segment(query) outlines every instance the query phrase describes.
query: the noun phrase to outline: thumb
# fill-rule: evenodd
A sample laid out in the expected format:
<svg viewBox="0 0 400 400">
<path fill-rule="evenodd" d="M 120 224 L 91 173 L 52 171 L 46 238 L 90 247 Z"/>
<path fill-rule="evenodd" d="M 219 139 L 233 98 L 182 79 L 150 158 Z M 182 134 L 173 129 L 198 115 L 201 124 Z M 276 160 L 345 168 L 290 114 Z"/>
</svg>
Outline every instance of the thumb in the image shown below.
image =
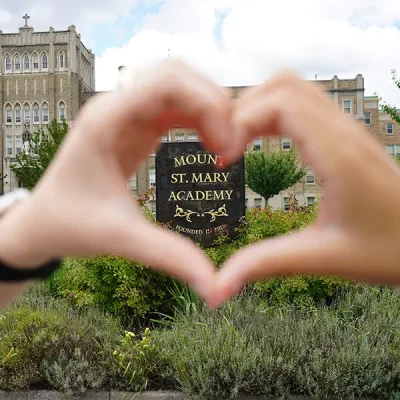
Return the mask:
<svg viewBox="0 0 400 400">
<path fill-rule="evenodd" d="M 225 263 L 220 271 L 210 294 L 209 305 L 214 309 L 234 295 L 240 292 L 245 285 L 250 282 L 278 276 L 293 275 L 297 274 L 350 275 L 344 265 L 343 261 L 350 258 L 351 254 L 349 246 L 341 233 L 333 228 L 332 230 L 322 229 L 315 226 L 298 233 L 256 243 L 248 246 L 234 255 Z"/>
<path fill-rule="evenodd" d="M 207 301 L 209 296 L 210 290 L 215 280 L 216 270 L 212 263 L 199 248 L 192 241 L 165 229 L 153 225 L 146 221 L 136 222 L 134 227 L 130 224 L 126 228 L 126 234 L 122 235 L 123 240 L 114 241 L 112 252 L 118 255 L 143 262 L 151 268 L 165 273 L 185 282 L 200 296 Z"/>
</svg>

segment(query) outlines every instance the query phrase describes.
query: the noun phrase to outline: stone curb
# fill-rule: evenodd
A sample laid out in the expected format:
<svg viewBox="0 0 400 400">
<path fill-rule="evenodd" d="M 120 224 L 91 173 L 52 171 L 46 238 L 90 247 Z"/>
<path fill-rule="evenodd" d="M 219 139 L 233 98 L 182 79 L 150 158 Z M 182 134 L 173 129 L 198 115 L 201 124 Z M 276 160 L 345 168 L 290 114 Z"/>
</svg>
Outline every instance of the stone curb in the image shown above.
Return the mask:
<svg viewBox="0 0 400 400">
<path fill-rule="evenodd" d="M 0 391 L 0 400 L 191 400 L 186 395 L 176 392 L 167 392 L 163 391 L 155 392 L 132 393 L 112 391 L 110 392 L 89 392 L 81 394 L 69 395 L 54 391 L 38 391 L 12 392 Z M 249 396 L 242 396 L 237 400 L 277 400 L 277 397 Z M 306 400 L 310 398 L 299 396 L 290 397 L 290 400 Z M 364 398 L 358 400 L 375 400 L 371 398 L 368 399 Z"/>
</svg>

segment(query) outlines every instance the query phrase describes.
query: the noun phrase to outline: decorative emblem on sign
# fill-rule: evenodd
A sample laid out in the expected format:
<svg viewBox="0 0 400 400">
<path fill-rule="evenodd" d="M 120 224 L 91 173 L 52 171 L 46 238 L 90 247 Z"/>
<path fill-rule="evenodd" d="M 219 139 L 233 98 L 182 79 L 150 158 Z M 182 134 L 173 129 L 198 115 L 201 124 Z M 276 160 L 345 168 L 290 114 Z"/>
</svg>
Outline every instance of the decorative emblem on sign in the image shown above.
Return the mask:
<svg viewBox="0 0 400 400">
<path fill-rule="evenodd" d="M 203 212 L 202 214 L 203 218 L 206 214 L 208 214 L 213 217 L 212 218 L 210 222 L 214 222 L 215 221 L 217 217 L 226 217 L 228 216 L 226 208 L 226 205 L 225 205 L 221 207 L 216 211 L 213 209 L 212 210 L 207 212 Z"/>
<path fill-rule="evenodd" d="M 177 205 L 176 207 L 176 211 L 174 217 L 184 217 L 187 221 L 191 223 L 193 222 L 191 219 L 192 215 L 205 217 L 205 215 L 209 214 L 212 218 L 211 218 L 210 222 L 214 222 L 215 221 L 217 217 L 225 217 L 229 216 L 226 209 L 226 205 L 225 205 L 221 207 L 216 211 L 213 209 L 209 211 L 200 214 L 197 212 L 190 210 L 185 210 Z"/>
<path fill-rule="evenodd" d="M 200 216 L 200 214 L 196 212 L 189 210 L 184 211 L 182 208 L 177 205 L 176 208 L 176 212 L 174 216 L 175 217 L 185 217 L 188 222 L 193 222 L 191 219 L 192 214 L 193 215 Z"/>
</svg>

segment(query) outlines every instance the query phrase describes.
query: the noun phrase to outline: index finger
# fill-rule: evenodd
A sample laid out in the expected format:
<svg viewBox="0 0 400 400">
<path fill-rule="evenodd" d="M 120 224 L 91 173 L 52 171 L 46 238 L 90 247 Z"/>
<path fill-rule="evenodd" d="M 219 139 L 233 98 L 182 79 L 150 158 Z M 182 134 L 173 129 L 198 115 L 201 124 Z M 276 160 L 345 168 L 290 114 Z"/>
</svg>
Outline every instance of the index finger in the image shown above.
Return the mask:
<svg viewBox="0 0 400 400">
<path fill-rule="evenodd" d="M 119 94 L 120 98 L 113 109 L 113 120 L 128 128 L 131 123 L 141 126 L 154 126 L 157 138 L 173 127 L 184 127 L 197 129 L 206 146 L 213 151 L 223 153 L 226 147 L 226 142 L 232 134 L 230 121 L 231 101 L 228 91 L 211 81 L 201 74 L 179 61 L 169 60 L 139 75 L 138 79 L 129 80 L 129 75 Z"/>
<path fill-rule="evenodd" d="M 337 109 L 327 95 L 314 84 L 304 81 L 292 73 L 284 73 L 279 75 L 264 85 L 246 91 L 238 100 L 233 113 L 233 121 L 235 132 L 235 145 L 228 157 L 229 163 L 239 157 L 251 139 L 258 136 L 290 136 L 306 162 L 313 166 L 323 179 L 336 173 L 338 167 L 345 160 L 355 160 L 353 156 L 364 150 L 376 151 L 376 144 L 355 121 L 351 120 Z"/>
</svg>

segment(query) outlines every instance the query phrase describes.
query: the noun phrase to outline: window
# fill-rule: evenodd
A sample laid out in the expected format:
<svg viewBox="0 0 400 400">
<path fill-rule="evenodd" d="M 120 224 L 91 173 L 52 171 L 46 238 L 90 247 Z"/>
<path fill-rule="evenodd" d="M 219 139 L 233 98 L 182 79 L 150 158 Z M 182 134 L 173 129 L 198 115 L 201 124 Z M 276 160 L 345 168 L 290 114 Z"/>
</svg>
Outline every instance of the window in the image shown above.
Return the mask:
<svg viewBox="0 0 400 400">
<path fill-rule="evenodd" d="M 40 121 L 39 111 L 39 107 L 36 103 L 33 107 L 33 122 L 35 123 L 39 123 Z"/>
<path fill-rule="evenodd" d="M 290 210 L 290 197 L 284 197 L 284 210 L 286 211 Z"/>
<path fill-rule="evenodd" d="M 184 134 L 176 134 L 175 137 L 176 142 L 183 142 L 184 140 Z"/>
<path fill-rule="evenodd" d="M 59 105 L 59 121 L 64 121 L 66 118 L 65 105 L 62 101 Z"/>
<path fill-rule="evenodd" d="M 150 168 L 149 171 L 149 187 L 151 188 L 155 188 L 156 184 L 156 175 L 155 168 Z"/>
<path fill-rule="evenodd" d="M 371 112 L 365 112 L 364 115 L 365 121 L 365 125 L 371 125 Z"/>
<path fill-rule="evenodd" d="M 386 126 L 386 134 L 388 135 L 392 135 L 394 134 L 393 123 L 387 123 Z"/>
<path fill-rule="evenodd" d="M 11 71 L 12 68 L 11 57 L 7 55 L 5 59 L 5 70 L 7 71 Z"/>
<path fill-rule="evenodd" d="M 7 155 L 12 155 L 13 149 L 13 143 L 12 136 L 7 136 L 6 141 Z"/>
<path fill-rule="evenodd" d="M 10 105 L 6 106 L 6 112 L 5 110 L 6 116 L 6 123 L 7 125 L 12 124 L 12 109 Z"/>
<path fill-rule="evenodd" d="M 151 201 L 150 204 L 151 210 L 155 215 L 156 211 L 156 201 Z"/>
<path fill-rule="evenodd" d="M 282 150 L 285 150 L 286 151 L 291 149 L 291 139 L 287 137 L 283 137 L 282 140 Z"/>
<path fill-rule="evenodd" d="M 30 60 L 28 55 L 25 55 L 24 58 L 24 69 L 25 71 L 29 71 L 30 69 Z"/>
<path fill-rule="evenodd" d="M 253 150 L 256 151 L 260 151 L 261 149 L 261 138 L 255 138 L 253 141 Z"/>
<path fill-rule="evenodd" d="M 399 156 L 400 156 L 400 145 L 386 145 L 386 151 L 388 154 L 395 155 L 395 154 Z"/>
<path fill-rule="evenodd" d="M 33 57 L 32 61 L 33 67 L 34 70 L 38 70 L 39 68 L 39 58 L 37 54 L 34 54 Z"/>
<path fill-rule="evenodd" d="M 31 120 L 31 116 L 30 109 L 28 107 L 30 106 L 25 106 L 24 111 L 24 123 L 30 124 Z"/>
<path fill-rule="evenodd" d="M 315 197 L 307 197 L 307 206 L 309 206 L 309 207 L 314 205 L 315 201 Z"/>
<path fill-rule="evenodd" d="M 22 152 L 23 144 L 22 137 L 21 135 L 17 135 L 15 138 L 15 148 L 16 154 L 20 154 L 18 153 Z"/>
<path fill-rule="evenodd" d="M 21 70 L 21 66 L 20 57 L 18 56 L 16 56 L 14 60 L 14 67 L 15 71 L 19 71 Z"/>
<path fill-rule="evenodd" d="M 395 154 L 395 146 L 393 145 L 386 145 L 386 152 L 389 154 Z"/>
<path fill-rule="evenodd" d="M 344 100 L 343 103 L 343 111 L 345 114 L 349 114 L 353 113 L 351 111 L 352 109 L 351 104 L 352 106 L 352 101 L 350 100 Z"/>
<path fill-rule="evenodd" d="M 42 69 L 48 69 L 48 58 L 47 54 L 43 54 L 42 57 Z"/>
<path fill-rule="evenodd" d="M 17 124 L 21 124 L 21 110 L 19 107 L 15 109 L 15 123 Z"/>
<path fill-rule="evenodd" d="M 262 201 L 262 199 L 260 198 L 255 198 L 255 208 L 260 209 L 261 209 Z"/>
<path fill-rule="evenodd" d="M 47 105 L 43 105 L 42 110 L 42 123 L 48 123 L 49 121 L 49 110 Z"/>
<path fill-rule="evenodd" d="M 198 135 L 194 133 L 190 133 L 192 134 L 189 134 L 188 139 L 189 137 L 189 142 L 198 142 Z"/>
<path fill-rule="evenodd" d="M 62 69 L 64 68 L 64 54 L 62 51 L 59 55 L 59 68 Z"/>
<path fill-rule="evenodd" d="M 169 142 L 170 140 L 170 135 L 168 134 L 169 135 L 164 135 L 162 138 L 162 142 L 165 143 Z"/>
<path fill-rule="evenodd" d="M 313 171 L 311 170 L 307 170 L 306 177 L 306 184 L 315 184 L 315 176 Z"/>
<path fill-rule="evenodd" d="M 137 175 L 135 174 L 131 176 L 129 180 L 127 185 L 128 189 L 136 189 L 137 187 Z"/>
</svg>

